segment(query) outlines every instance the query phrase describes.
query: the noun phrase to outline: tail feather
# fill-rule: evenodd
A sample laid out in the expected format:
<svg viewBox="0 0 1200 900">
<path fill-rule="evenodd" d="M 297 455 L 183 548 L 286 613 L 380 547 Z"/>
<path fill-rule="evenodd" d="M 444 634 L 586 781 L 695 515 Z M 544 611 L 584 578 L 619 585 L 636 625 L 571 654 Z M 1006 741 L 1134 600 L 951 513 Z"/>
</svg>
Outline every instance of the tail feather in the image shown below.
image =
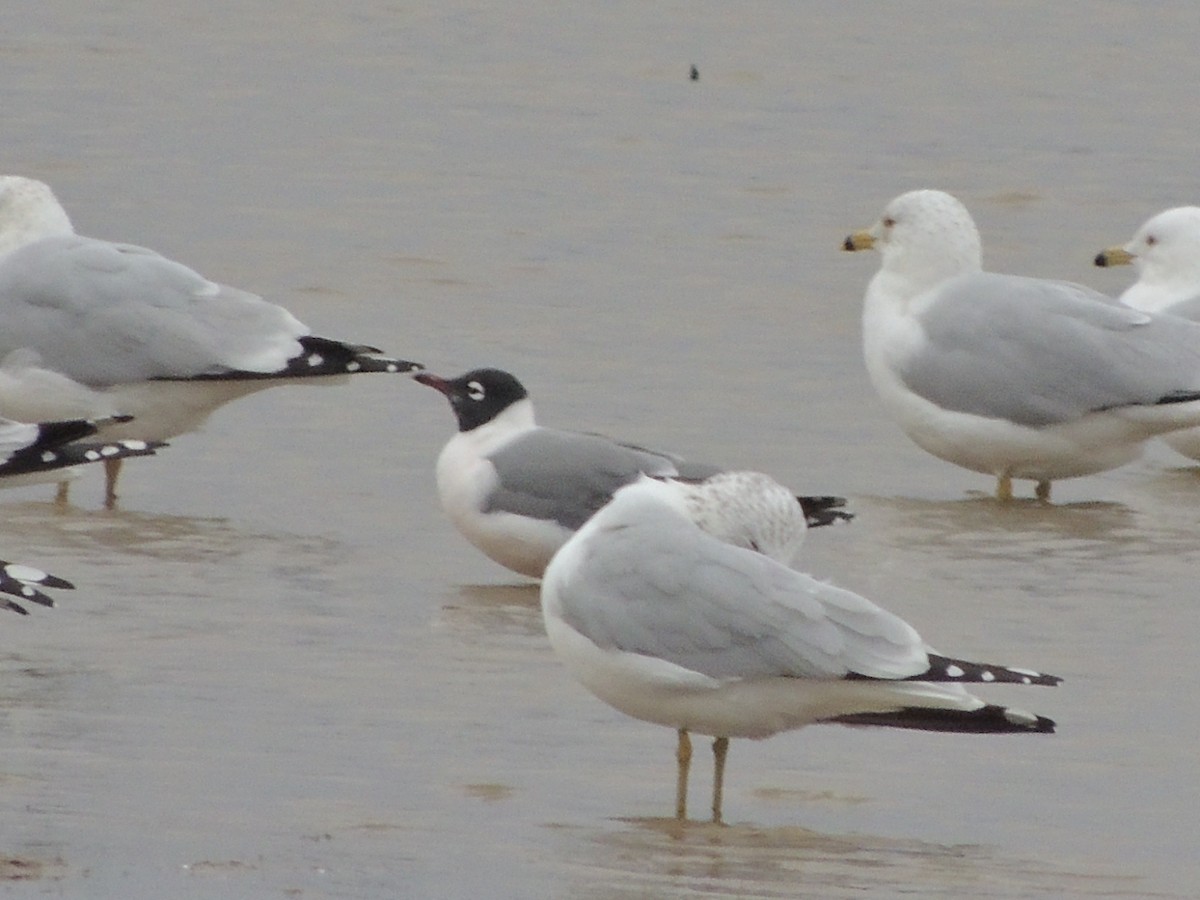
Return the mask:
<svg viewBox="0 0 1200 900">
<path fill-rule="evenodd" d="M 972 711 L 939 708 L 909 707 L 890 712 L 852 714 L 824 720 L 830 723 L 857 726 L 874 726 L 949 733 L 1054 733 L 1057 724 L 1051 719 L 1014 708 L 995 705 L 987 705 Z"/>
<path fill-rule="evenodd" d="M 804 513 L 808 527 L 819 527 L 853 519 L 854 515 L 839 508 L 845 506 L 847 501 L 842 497 L 824 495 L 826 496 L 796 496 L 798 501 Z"/>
</svg>

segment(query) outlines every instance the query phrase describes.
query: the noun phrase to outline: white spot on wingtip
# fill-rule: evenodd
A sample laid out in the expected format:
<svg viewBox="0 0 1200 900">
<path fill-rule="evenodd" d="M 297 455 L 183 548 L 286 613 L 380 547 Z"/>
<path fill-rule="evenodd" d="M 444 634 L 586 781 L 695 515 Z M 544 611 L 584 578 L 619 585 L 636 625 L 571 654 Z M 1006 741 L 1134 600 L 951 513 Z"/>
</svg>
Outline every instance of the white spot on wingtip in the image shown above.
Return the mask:
<svg viewBox="0 0 1200 900">
<path fill-rule="evenodd" d="M 121 442 L 121 445 L 127 449 L 135 451 L 145 450 L 148 449 L 148 445 L 146 441 L 140 440 L 126 440 Z"/>
<path fill-rule="evenodd" d="M 87 450 L 84 455 L 85 459 L 92 461 L 97 460 L 101 458 L 100 454 L 93 450 Z"/>
<path fill-rule="evenodd" d="M 319 354 L 313 353 L 307 357 L 306 361 L 309 366 L 314 368 L 320 366 L 324 361 L 323 357 Z"/>
<path fill-rule="evenodd" d="M 388 363 L 386 367 L 386 371 L 390 373 L 396 373 L 399 371 L 399 367 L 394 363 Z"/>
<path fill-rule="evenodd" d="M 945 672 L 946 677 L 957 678 L 962 677 L 965 673 L 961 667 L 952 664 L 946 667 Z"/>
<path fill-rule="evenodd" d="M 41 457 L 42 461 L 46 463 L 50 463 L 55 461 L 58 457 L 57 453 L 50 451 L 44 451 Z"/>
<path fill-rule="evenodd" d="M 989 670 L 983 670 L 980 675 L 981 681 L 986 682 L 991 682 L 995 680 L 995 675 Z"/>
<path fill-rule="evenodd" d="M 1037 716 L 1022 710 L 1010 708 L 1005 708 L 1003 713 L 1005 718 L 1010 722 L 1017 725 L 1028 726 L 1034 726 L 1037 722 Z"/>
<path fill-rule="evenodd" d="M 346 371 L 351 372 L 356 372 L 361 369 L 361 365 L 356 359 L 347 364 Z"/>
</svg>

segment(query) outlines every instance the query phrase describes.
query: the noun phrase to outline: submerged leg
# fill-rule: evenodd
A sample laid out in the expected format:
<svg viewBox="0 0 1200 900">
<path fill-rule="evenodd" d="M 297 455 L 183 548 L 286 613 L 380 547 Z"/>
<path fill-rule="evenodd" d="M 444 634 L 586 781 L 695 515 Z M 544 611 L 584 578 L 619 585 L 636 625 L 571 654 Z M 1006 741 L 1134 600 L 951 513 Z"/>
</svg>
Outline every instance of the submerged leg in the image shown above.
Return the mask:
<svg viewBox="0 0 1200 900">
<path fill-rule="evenodd" d="M 714 760 L 713 799 L 712 804 L 713 822 L 718 824 L 722 823 L 722 810 L 724 771 L 729 743 L 728 737 L 716 737 L 712 745 Z"/>
<path fill-rule="evenodd" d="M 998 476 L 996 492 L 997 499 L 1004 501 L 1009 501 L 1013 500 L 1012 481 L 1010 474 L 1003 474 Z"/>
<path fill-rule="evenodd" d="M 117 499 L 116 486 L 123 460 L 119 459 L 105 459 L 104 464 L 106 480 L 105 499 L 105 507 L 111 509 L 115 507 Z"/>
<path fill-rule="evenodd" d="M 1045 480 L 1039 480 L 1036 485 L 1035 492 L 1036 497 L 1039 501 L 1048 502 L 1050 497 L 1051 489 L 1051 481 L 1047 479 Z"/>
<path fill-rule="evenodd" d="M 678 766 L 677 775 L 676 818 L 681 821 L 686 820 L 686 806 L 688 777 L 692 753 L 691 741 L 687 731 L 683 729 L 678 729 L 677 762 Z"/>
</svg>

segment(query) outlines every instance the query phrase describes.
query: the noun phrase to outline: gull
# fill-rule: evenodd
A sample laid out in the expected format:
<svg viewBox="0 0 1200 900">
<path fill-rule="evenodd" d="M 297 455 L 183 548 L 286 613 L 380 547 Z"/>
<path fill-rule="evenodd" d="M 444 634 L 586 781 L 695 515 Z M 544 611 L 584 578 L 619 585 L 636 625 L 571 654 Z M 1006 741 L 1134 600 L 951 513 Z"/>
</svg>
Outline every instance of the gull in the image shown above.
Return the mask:
<svg viewBox="0 0 1200 900">
<path fill-rule="evenodd" d="M 725 762 L 730 737 L 762 738 L 817 722 L 967 733 L 1053 732 L 1054 721 L 1021 710 L 985 703 L 962 687 L 967 683 L 1056 684 L 1062 679 L 1030 670 L 975 663 L 942 656 L 926 645 L 910 625 L 861 596 L 800 573 L 759 552 L 722 540 L 731 519 L 750 531 L 778 527 L 751 502 L 739 510 L 714 497 L 724 524 L 712 531 L 695 509 L 703 486 L 690 486 L 690 498 L 675 485 L 644 478 L 624 487 L 564 544 L 546 569 L 541 589 L 542 614 L 552 648 L 573 676 L 600 699 L 631 717 L 677 729 L 676 819 L 685 820 L 692 732 L 714 737 L 713 822 L 721 822 Z M 760 484 L 745 484 L 747 490 L 784 490 Z"/>
<path fill-rule="evenodd" d="M 538 427 L 529 393 L 515 376 L 503 370 L 485 367 L 448 380 L 424 371 L 413 377 L 447 396 L 460 429 L 446 444 L 437 459 L 436 474 L 440 502 L 452 523 L 475 546 L 497 563 L 521 574 L 539 579 L 554 552 L 621 486 L 643 475 L 702 480 L 722 471 L 714 466 L 686 462 L 669 454 L 611 440 L 600 435 Z M 811 527 L 852 519 L 850 514 L 840 510 L 844 497 L 795 497 Z"/>
<path fill-rule="evenodd" d="M 880 249 L 883 264 L 867 287 L 863 317 L 864 353 L 868 374 L 886 408 L 915 443 L 941 459 L 997 478 L 997 497 L 1011 500 L 1013 478 L 1034 480 L 1038 499 L 1049 500 L 1051 481 L 1109 470 L 1137 458 L 1147 439 L 1200 421 L 1200 325 L 1132 309 L 1078 284 L 982 271 L 980 238 L 970 214 L 958 200 L 942 191 L 918 190 L 892 199 L 875 226 L 845 238 L 844 250 Z"/>
<path fill-rule="evenodd" d="M 1200 321 L 1200 207 L 1184 206 L 1166 210 L 1155 215 L 1143 224 L 1128 243 L 1101 251 L 1094 259 L 1095 265 L 1103 267 L 1133 264 L 1140 276 L 1118 299 L 1127 306 L 1152 313 L 1167 313 L 1194 321 Z M 1165 434 L 1162 439 L 1175 450 L 1190 458 L 1200 460 L 1200 429 L 1186 429 Z"/>
<path fill-rule="evenodd" d="M 74 467 L 91 462 L 110 462 L 136 456 L 150 456 L 166 444 L 156 441 L 128 440 L 106 441 L 83 441 L 119 419 L 126 420 L 130 417 L 114 417 L 94 420 L 77 419 L 33 424 L 0 418 L 0 487 L 14 487 L 51 481 L 60 483 L 60 500 L 65 500 L 65 490 L 61 487 L 78 474 Z"/>
<path fill-rule="evenodd" d="M 199 428 L 216 408 L 234 399 L 276 385 L 298 383 L 339 383 L 348 374 L 367 372 L 410 372 L 420 364 L 380 357 L 378 348 L 317 337 L 287 310 L 246 291 L 213 282 L 189 268 L 144 247 L 101 240 L 76 234 L 66 213 L 46 183 L 18 176 L 0 176 L 0 356 L 6 369 L 0 391 L 0 415 L 35 420 L 75 417 L 87 403 L 86 415 L 126 414 L 134 420 L 106 427 L 103 437 L 162 440 Z M 115 501 L 119 459 L 106 466 L 106 499 L 110 506 Z M 55 374 L 60 383 L 42 391 Z"/>
<path fill-rule="evenodd" d="M 0 594 L 13 596 L 25 601 L 52 608 L 56 605 L 54 600 L 37 588 L 74 589 L 74 585 L 66 580 L 29 566 L 0 560 Z M 28 615 L 28 611 L 20 604 L 6 596 L 0 596 L 0 609 L 6 609 L 22 615 Z"/>
</svg>

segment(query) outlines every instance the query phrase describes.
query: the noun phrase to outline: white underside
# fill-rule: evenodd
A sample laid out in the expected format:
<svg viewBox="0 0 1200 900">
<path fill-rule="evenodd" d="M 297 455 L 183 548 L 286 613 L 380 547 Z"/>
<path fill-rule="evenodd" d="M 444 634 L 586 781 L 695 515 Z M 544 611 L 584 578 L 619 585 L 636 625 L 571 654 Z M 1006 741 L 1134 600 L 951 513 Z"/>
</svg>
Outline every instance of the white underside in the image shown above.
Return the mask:
<svg viewBox="0 0 1200 900">
<path fill-rule="evenodd" d="M 552 647 L 574 677 L 599 698 L 627 715 L 649 722 L 711 736 L 760 738 L 838 716 L 872 712 L 890 712 L 907 706 L 974 711 L 985 704 L 958 685 L 921 683 L 778 678 L 717 680 L 652 657 L 601 648 L 567 625 L 552 608 L 543 615 Z"/>
<path fill-rule="evenodd" d="M 0 372 L 0 416 L 27 422 L 42 422 L 62 419 L 103 417 L 118 414 L 134 416 L 133 422 L 108 426 L 101 429 L 96 440 L 138 439 L 145 440 L 164 440 L 198 429 L 216 409 L 228 402 L 258 391 L 286 384 L 341 384 L 349 375 L 283 379 L 212 380 L 196 381 L 151 381 L 114 385 L 106 388 L 92 389 L 43 370 L 31 370 L 20 377 Z"/>
<path fill-rule="evenodd" d="M 459 432 L 446 444 L 438 458 L 436 473 L 440 502 L 451 522 L 473 545 L 497 563 L 526 576 L 540 579 L 553 554 L 573 535 L 572 531 L 552 521 L 536 519 L 505 512 L 482 512 L 483 505 L 498 481 L 494 466 L 482 455 L 503 442 L 491 441 L 490 423 L 469 432 Z"/>
<path fill-rule="evenodd" d="M 922 339 L 913 332 L 918 326 L 891 311 L 869 305 L 864 320 L 864 352 L 869 376 L 888 412 L 916 444 L 937 457 L 968 469 L 997 476 L 1046 481 L 1092 474 L 1121 466 L 1139 457 L 1146 440 L 1200 422 L 1200 401 L 1146 406 L 1131 406 L 1091 413 L 1068 423 L 1037 427 L 945 409 L 916 394 L 904 384 L 887 361 L 895 356 L 903 357 L 906 347 Z"/>
</svg>

